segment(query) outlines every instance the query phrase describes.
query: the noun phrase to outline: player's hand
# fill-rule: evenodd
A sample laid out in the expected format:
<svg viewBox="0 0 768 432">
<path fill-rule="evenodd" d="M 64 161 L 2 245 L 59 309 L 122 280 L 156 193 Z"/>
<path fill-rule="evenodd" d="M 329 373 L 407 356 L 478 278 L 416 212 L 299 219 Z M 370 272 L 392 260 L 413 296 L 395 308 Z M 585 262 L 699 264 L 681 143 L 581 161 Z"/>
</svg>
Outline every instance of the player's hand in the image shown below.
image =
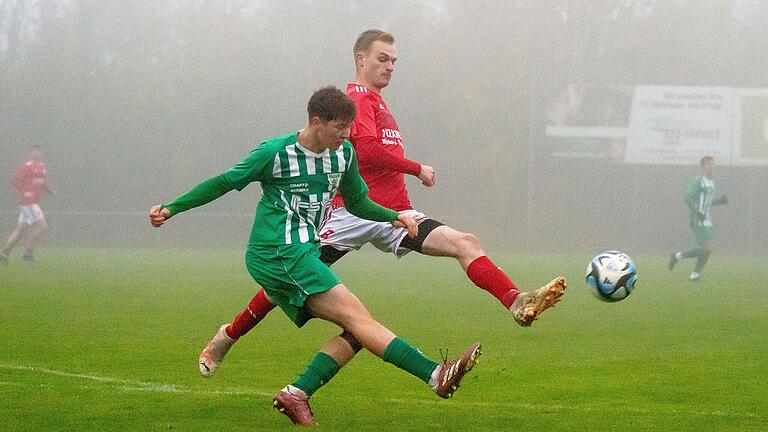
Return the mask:
<svg viewBox="0 0 768 432">
<path fill-rule="evenodd" d="M 157 228 L 163 225 L 164 222 L 172 216 L 168 208 L 164 208 L 160 205 L 156 205 L 151 207 L 149 214 L 150 222 L 152 226 Z"/>
<path fill-rule="evenodd" d="M 422 182 L 423 185 L 427 187 L 434 187 L 436 180 L 436 176 L 435 171 L 433 167 L 422 164 L 420 173 L 418 177 Z"/>
<path fill-rule="evenodd" d="M 392 223 L 393 226 L 400 228 L 406 228 L 408 232 L 408 236 L 412 238 L 416 237 L 418 234 L 418 223 L 410 216 L 402 214 L 399 214 L 397 220 Z"/>
</svg>

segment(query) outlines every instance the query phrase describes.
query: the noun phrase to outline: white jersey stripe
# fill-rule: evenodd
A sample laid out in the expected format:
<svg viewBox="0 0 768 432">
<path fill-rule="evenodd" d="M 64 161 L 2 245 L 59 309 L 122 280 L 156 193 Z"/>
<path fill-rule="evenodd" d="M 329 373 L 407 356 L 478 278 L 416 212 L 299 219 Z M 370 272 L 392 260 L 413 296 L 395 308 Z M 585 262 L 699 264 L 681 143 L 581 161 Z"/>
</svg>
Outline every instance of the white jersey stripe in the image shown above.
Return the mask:
<svg viewBox="0 0 768 432">
<path fill-rule="evenodd" d="M 311 156 L 305 157 L 306 166 L 308 175 L 314 175 L 316 172 L 315 157 Z M 305 155 L 306 156 L 306 152 Z"/>
<path fill-rule="evenodd" d="M 278 152 L 275 156 L 273 166 L 273 177 L 277 178 L 281 178 L 282 177 L 281 172 L 281 167 L 280 156 L 279 158 L 280 153 Z"/>
<path fill-rule="evenodd" d="M 292 244 L 291 236 L 291 232 L 293 213 L 292 209 L 285 196 L 284 192 L 280 190 L 280 196 L 282 201 L 284 205 L 284 209 L 286 210 L 285 233 L 285 241 L 286 245 Z"/>
<path fill-rule="evenodd" d="M 323 172 L 324 174 L 328 174 L 332 173 L 331 156 L 331 154 L 332 153 L 328 152 L 323 155 L 322 159 L 323 163 Z"/>
<path fill-rule="evenodd" d="M 316 208 L 315 205 L 318 202 L 316 194 L 309 195 L 310 209 L 307 213 L 305 228 L 308 223 L 313 229 L 313 239 L 316 240 L 318 239 L 316 219 L 317 215 L 317 210 L 313 210 Z M 302 243 L 309 240 L 308 232 L 305 231 L 306 241 L 302 236 L 301 238 Z M 300 236 L 302 234 L 300 230 Z"/>
<path fill-rule="evenodd" d="M 344 152 L 344 148 L 343 147 L 339 147 L 339 148 L 336 152 L 338 163 L 338 168 L 340 172 L 346 172 L 347 168 L 346 163 Z"/>
<path fill-rule="evenodd" d="M 294 195 L 292 201 L 293 206 L 296 210 L 299 215 L 298 234 L 300 243 L 306 243 L 309 239 L 307 224 L 308 216 L 308 211 L 306 215 L 302 215 L 301 208 L 302 201 L 299 196 Z M 312 195 L 309 195 L 310 199 L 311 199 Z"/>
<path fill-rule="evenodd" d="M 295 177 L 300 175 L 299 166 L 296 151 L 296 145 L 288 146 L 285 148 L 288 159 L 289 166 L 290 172 L 290 177 Z"/>
</svg>

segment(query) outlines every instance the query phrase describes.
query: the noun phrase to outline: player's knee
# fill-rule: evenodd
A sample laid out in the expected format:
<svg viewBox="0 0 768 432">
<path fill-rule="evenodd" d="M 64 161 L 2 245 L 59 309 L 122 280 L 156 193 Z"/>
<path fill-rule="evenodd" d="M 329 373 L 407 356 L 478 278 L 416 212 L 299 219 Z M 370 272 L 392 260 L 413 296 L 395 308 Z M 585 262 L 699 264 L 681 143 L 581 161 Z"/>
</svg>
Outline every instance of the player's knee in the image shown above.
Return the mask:
<svg viewBox="0 0 768 432">
<path fill-rule="evenodd" d="M 468 233 L 458 232 L 454 244 L 457 250 L 461 253 L 474 253 L 479 252 L 481 248 L 479 239 L 473 233 Z"/>
<path fill-rule="evenodd" d="M 342 328 L 349 329 L 355 328 L 359 326 L 369 324 L 373 319 L 368 311 L 355 295 L 348 291 L 340 300 L 340 307 L 337 311 L 337 319 Z"/>
</svg>

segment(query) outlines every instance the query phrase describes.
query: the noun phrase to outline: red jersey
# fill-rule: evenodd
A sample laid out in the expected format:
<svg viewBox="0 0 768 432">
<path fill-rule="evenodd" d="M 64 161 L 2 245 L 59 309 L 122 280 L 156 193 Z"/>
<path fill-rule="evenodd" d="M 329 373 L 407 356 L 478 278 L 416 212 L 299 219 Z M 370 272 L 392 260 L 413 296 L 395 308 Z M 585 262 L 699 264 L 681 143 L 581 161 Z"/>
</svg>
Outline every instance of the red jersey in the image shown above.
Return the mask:
<svg viewBox="0 0 768 432">
<path fill-rule="evenodd" d="M 421 170 L 421 164 L 404 158 L 404 149 L 400 130 L 381 95 L 358 84 L 351 83 L 347 84 L 347 94 L 356 104 L 356 115 L 351 128 L 350 140 L 354 146 L 358 158 L 359 172 L 369 189 L 369 196 L 374 202 L 397 211 L 411 209 L 404 178 L 405 174 L 418 176 Z M 336 204 L 342 204 L 341 198 L 337 195 Z"/>
<path fill-rule="evenodd" d="M 24 206 L 39 203 L 41 194 L 46 188 L 46 172 L 45 163 L 41 161 L 37 162 L 33 160 L 29 160 L 17 168 L 12 178 L 13 184 L 19 195 L 19 204 Z"/>
</svg>

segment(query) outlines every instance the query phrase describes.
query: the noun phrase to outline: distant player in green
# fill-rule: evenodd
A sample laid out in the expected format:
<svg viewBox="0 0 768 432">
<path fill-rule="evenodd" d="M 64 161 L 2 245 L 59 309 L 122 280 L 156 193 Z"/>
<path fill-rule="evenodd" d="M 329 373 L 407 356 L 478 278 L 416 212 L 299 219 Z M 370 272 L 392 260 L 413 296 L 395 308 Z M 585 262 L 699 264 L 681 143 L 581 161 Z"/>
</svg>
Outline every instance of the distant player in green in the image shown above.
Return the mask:
<svg viewBox="0 0 768 432">
<path fill-rule="evenodd" d="M 305 129 L 264 141 L 244 160 L 226 172 L 203 182 L 167 205 L 155 205 L 150 210 L 150 223 L 157 228 L 172 216 L 215 200 L 233 189 L 242 190 L 251 182 L 260 182 L 262 191 L 246 253 L 246 267 L 253 278 L 262 286 L 272 303 L 277 304 L 299 328 L 314 316 L 336 324 L 355 337 L 365 349 L 426 382 L 440 397 L 450 397 L 467 371 L 472 368 L 480 351 L 480 343 L 473 343 L 460 358 L 440 364 L 428 359 L 415 347 L 373 319 L 364 306 L 320 259 L 318 228 L 327 214 L 336 190 L 341 193 L 350 212 L 361 218 L 392 224 L 407 229 L 410 236 L 417 236 L 418 226 L 413 218 L 378 205 L 368 198 L 366 185 L 360 177 L 354 148 L 348 140 L 351 124 L 355 116 L 355 105 L 344 93 L 334 87 L 326 87 L 314 93 L 308 103 L 308 125 Z M 307 399 L 335 375 L 343 364 L 332 353 L 319 352 L 307 368 L 293 383 L 274 394 L 274 406 L 299 425 L 314 425 L 315 421 Z"/>
<path fill-rule="evenodd" d="M 715 162 L 713 156 L 705 156 L 699 161 L 703 174 L 694 178 L 685 189 L 685 201 L 689 211 L 689 224 L 697 243 L 697 247 L 687 251 L 677 251 L 671 255 L 668 266 L 670 272 L 680 260 L 688 258 L 696 258 L 695 266 L 689 277 L 690 281 L 699 281 L 701 273 L 712 251 L 710 244 L 714 229 L 711 217 L 711 207 L 714 206 L 727 204 L 727 199 L 724 194 L 718 199 L 714 199 L 715 193 L 714 172 Z"/>
</svg>

